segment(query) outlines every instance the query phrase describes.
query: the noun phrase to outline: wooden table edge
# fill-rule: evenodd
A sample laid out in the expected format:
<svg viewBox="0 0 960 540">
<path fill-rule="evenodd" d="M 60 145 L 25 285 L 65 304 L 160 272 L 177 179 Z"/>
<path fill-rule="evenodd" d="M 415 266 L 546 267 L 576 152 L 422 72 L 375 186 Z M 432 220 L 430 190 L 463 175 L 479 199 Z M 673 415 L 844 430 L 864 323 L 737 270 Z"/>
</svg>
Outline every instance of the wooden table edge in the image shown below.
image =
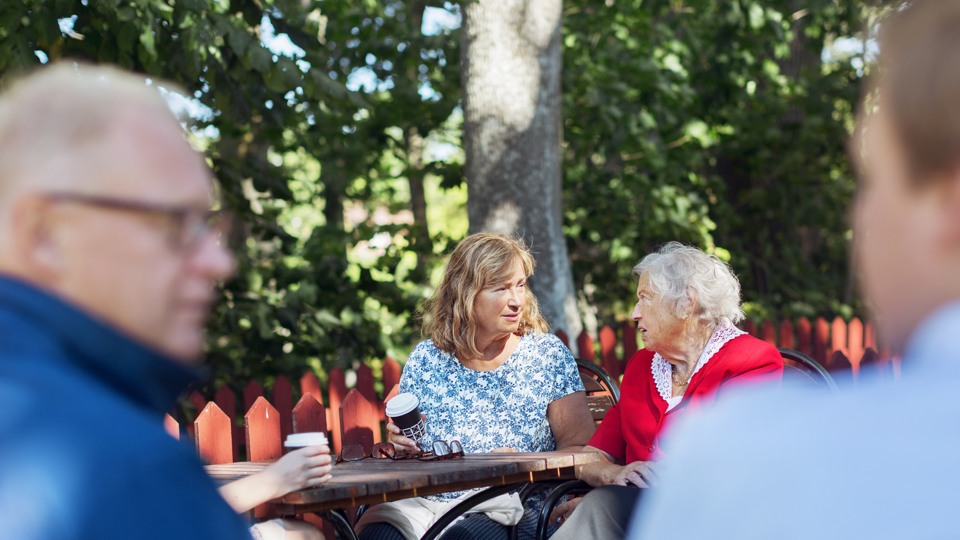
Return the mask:
<svg viewBox="0 0 960 540">
<path fill-rule="evenodd" d="M 304 503 L 289 501 L 290 496 L 284 498 L 277 502 L 271 503 L 271 507 L 274 511 L 284 515 L 311 513 L 400 500 L 413 497 L 433 495 L 449 492 L 516 484 L 523 484 L 547 480 L 568 479 L 574 479 L 574 467 L 564 467 L 533 472 L 531 471 L 502 476 L 495 479 L 480 482 L 470 481 L 440 485 L 428 485 L 421 488 L 392 492 L 389 497 L 383 493 L 371 495 L 363 495 L 346 499 L 342 499 Z"/>
</svg>

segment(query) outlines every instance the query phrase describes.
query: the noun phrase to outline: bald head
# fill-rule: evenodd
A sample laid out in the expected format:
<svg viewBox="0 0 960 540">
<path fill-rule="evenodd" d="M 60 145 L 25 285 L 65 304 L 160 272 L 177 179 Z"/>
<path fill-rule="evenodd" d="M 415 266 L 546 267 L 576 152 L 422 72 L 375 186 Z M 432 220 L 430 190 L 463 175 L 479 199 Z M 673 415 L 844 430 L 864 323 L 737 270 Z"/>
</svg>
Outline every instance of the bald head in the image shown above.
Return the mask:
<svg viewBox="0 0 960 540">
<path fill-rule="evenodd" d="M 233 257 L 217 242 L 210 211 L 213 204 L 210 172 L 201 156 L 188 145 L 182 129 L 155 86 L 148 86 L 144 78 L 109 67 L 62 64 L 44 68 L 19 82 L 0 97 L 0 272 L 47 290 L 144 343 L 178 359 L 195 360 L 203 349 L 202 332 L 217 282 L 233 272 Z"/>
<path fill-rule="evenodd" d="M 178 123 L 155 86 L 148 86 L 144 78 L 112 67 L 59 63 L 42 69 L 32 75 L 15 82 L 0 98 L 0 205 L 7 205 L 16 194 L 25 190 L 61 188 L 67 186 L 82 189 L 97 177 L 95 169 L 102 163 L 102 144 L 105 136 L 124 112 L 135 111 L 152 117 L 153 121 L 168 122 L 175 127 Z"/>
</svg>

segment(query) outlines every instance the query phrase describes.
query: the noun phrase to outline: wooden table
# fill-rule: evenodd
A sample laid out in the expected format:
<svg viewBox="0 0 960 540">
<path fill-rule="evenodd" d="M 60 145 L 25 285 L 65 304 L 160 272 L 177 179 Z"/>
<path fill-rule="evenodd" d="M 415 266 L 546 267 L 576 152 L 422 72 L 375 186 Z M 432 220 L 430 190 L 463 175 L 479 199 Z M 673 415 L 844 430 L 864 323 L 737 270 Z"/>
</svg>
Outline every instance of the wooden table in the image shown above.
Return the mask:
<svg viewBox="0 0 960 540">
<path fill-rule="evenodd" d="M 329 511 L 407 498 L 482 487 L 503 486 L 502 493 L 516 486 L 535 481 L 573 479 L 576 466 L 597 461 L 598 455 L 592 452 L 544 452 L 540 453 L 502 453 L 468 454 L 462 458 L 434 461 L 372 459 L 338 464 L 333 467 L 332 479 L 323 485 L 292 493 L 276 501 L 272 505 L 278 514 L 287 515 Z M 225 483 L 262 470 L 270 462 L 239 462 L 228 464 L 206 466 L 208 473 L 218 482 Z M 336 515 L 333 520 L 344 535 L 343 524 L 338 524 Z"/>
</svg>

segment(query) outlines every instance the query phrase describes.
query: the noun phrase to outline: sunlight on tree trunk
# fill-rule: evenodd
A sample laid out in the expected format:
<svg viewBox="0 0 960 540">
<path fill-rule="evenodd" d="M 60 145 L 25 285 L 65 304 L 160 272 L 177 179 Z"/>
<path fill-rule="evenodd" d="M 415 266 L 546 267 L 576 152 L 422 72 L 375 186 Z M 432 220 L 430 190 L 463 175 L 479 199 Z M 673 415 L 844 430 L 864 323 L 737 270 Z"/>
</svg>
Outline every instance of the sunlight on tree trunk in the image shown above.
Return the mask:
<svg viewBox="0 0 960 540">
<path fill-rule="evenodd" d="M 560 329 L 575 337 L 581 328 L 567 249 L 562 228 L 560 147 L 562 134 L 560 99 L 561 51 L 560 44 L 561 0 L 504 0 L 496 3 L 478 2 L 466 4 L 462 37 L 466 167 L 470 232 L 487 231 L 519 235 L 529 244 L 539 264 L 531 286 L 553 331 Z"/>
</svg>

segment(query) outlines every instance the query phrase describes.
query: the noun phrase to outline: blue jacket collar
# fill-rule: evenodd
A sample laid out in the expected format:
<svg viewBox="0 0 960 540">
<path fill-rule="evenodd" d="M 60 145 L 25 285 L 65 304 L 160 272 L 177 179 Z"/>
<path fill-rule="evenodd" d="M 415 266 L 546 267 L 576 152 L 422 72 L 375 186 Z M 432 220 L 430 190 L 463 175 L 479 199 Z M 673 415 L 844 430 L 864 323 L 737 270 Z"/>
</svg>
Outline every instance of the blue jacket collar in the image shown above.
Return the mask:
<svg viewBox="0 0 960 540">
<path fill-rule="evenodd" d="M 77 308 L 50 294 L 16 279 L 0 275 L 0 310 L 15 314 L 26 323 L 39 328 L 65 352 L 63 360 L 106 384 L 132 402 L 157 413 L 168 411 L 182 391 L 192 384 L 203 379 L 201 370 L 187 367 L 127 337 L 103 322 L 93 318 Z"/>
</svg>

